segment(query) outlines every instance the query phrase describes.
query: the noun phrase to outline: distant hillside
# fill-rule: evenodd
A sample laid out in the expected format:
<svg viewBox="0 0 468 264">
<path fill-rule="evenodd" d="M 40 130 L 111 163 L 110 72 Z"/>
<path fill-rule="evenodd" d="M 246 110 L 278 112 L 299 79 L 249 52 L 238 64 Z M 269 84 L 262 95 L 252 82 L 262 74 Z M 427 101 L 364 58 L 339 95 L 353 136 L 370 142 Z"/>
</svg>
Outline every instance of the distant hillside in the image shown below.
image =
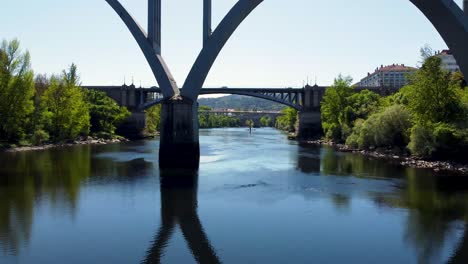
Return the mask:
<svg viewBox="0 0 468 264">
<path fill-rule="evenodd" d="M 281 110 L 286 106 L 273 102 L 266 100 L 252 97 L 236 95 L 230 95 L 225 97 L 215 98 L 201 98 L 198 100 L 200 105 L 207 106 L 212 108 L 221 109 L 228 109 L 251 110 L 272 110 L 276 111 Z"/>
</svg>

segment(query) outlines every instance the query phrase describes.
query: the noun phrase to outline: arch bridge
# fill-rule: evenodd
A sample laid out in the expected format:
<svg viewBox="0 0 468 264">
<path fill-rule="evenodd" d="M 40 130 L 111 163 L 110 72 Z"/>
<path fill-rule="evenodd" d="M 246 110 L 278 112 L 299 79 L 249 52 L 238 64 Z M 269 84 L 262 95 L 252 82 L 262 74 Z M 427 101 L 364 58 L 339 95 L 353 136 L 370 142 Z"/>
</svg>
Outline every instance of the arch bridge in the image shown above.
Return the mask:
<svg viewBox="0 0 468 264">
<path fill-rule="evenodd" d="M 248 96 L 267 100 L 291 107 L 299 112 L 299 136 L 306 137 L 319 136 L 322 130 L 321 124 L 320 103 L 324 97 L 327 86 L 308 85 L 303 88 L 230 88 L 226 87 L 216 88 L 201 88 L 200 95 L 226 94 Z M 125 106 L 132 112 L 132 116 L 124 127 L 120 132 L 125 135 L 131 137 L 137 137 L 141 136 L 146 123 L 144 111 L 153 106 L 164 103 L 165 99 L 162 90 L 156 87 L 148 88 L 137 88 L 133 85 L 124 85 L 122 86 L 83 86 L 83 88 L 97 90 L 104 92 L 121 106 Z M 364 89 L 368 89 L 384 96 L 391 94 L 399 90 L 397 88 L 385 87 L 355 87 L 355 91 L 359 91 Z"/>
<path fill-rule="evenodd" d="M 202 92 L 202 88 L 210 70 L 224 46 L 243 21 L 261 4 L 264 0 L 238 0 L 213 31 L 212 28 L 212 0 L 203 0 L 203 46 L 188 75 L 181 90 L 177 84 L 162 56 L 161 39 L 161 0 L 148 0 L 148 23 L 147 32 L 143 29 L 118 0 L 105 0 L 121 18 L 135 39 L 142 51 L 160 87 L 163 97 L 162 106 L 160 153 L 160 168 L 180 168 L 197 169 L 199 165 L 199 142 L 197 122 L 197 108 L 195 103 Z M 426 16 L 440 34 L 454 55 L 463 73 L 468 74 L 468 0 L 464 0 L 465 12 L 452 0 L 409 0 Z M 251 93 L 252 96 L 262 97 L 266 99 L 282 100 L 274 96 L 270 96 L 260 93 Z M 278 93 L 283 95 L 282 102 L 297 106 L 293 99 L 284 100 L 284 93 Z M 296 97 L 296 102 L 301 101 Z"/>
</svg>

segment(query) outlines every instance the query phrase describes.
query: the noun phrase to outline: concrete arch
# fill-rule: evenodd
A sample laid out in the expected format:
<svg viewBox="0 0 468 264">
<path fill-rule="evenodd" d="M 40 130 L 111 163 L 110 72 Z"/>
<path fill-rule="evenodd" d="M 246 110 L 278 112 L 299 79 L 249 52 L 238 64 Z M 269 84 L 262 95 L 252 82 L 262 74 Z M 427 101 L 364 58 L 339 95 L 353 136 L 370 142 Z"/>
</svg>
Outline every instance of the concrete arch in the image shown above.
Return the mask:
<svg viewBox="0 0 468 264">
<path fill-rule="evenodd" d="M 452 52 L 459 65 L 462 72 L 468 77 L 468 19 L 467 10 L 463 11 L 453 0 L 410 0 L 426 17 L 431 22 L 443 39 Z M 468 8 L 466 0 L 465 2 L 465 9 Z"/>
<path fill-rule="evenodd" d="M 234 32 L 244 20 L 263 0 L 239 0 L 220 23 L 212 35 L 206 40 L 203 48 L 196 60 L 185 82 L 181 93 L 183 96 L 195 101 L 198 97 L 210 70 L 222 49 Z"/>
<path fill-rule="evenodd" d="M 150 66 L 155 77 L 162 90 L 163 95 L 168 98 L 179 95 L 179 89 L 169 69 L 164 60 L 157 50 L 160 51 L 160 47 L 153 46 L 147 34 L 143 29 L 128 12 L 121 4 L 118 0 L 105 0 L 121 18 L 137 42 Z"/>
<path fill-rule="evenodd" d="M 447 45 L 452 51 L 459 65 L 462 72 L 468 75 L 468 12 L 464 11 L 452 0 L 409 0 L 420 10 L 433 25 L 444 40 Z M 206 40 L 207 45 L 203 49 L 192 68 L 184 84 L 182 94 L 183 95 L 194 100 L 197 98 L 211 68 L 222 48 L 235 30 L 247 15 L 251 13 L 263 0 L 239 0 L 239 1 L 220 24 L 211 39 Z"/>
</svg>

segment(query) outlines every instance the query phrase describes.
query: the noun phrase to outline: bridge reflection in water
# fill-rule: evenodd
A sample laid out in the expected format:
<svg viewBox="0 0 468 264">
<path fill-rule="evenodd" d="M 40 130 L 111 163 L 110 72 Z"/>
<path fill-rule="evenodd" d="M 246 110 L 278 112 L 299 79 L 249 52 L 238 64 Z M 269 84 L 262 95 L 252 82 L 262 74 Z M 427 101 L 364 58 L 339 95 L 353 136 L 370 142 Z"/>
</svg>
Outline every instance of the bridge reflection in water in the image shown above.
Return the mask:
<svg viewBox="0 0 468 264">
<path fill-rule="evenodd" d="M 198 204 L 197 192 L 198 188 L 198 174 L 189 172 L 173 174 L 167 172 L 161 175 L 160 191 L 161 195 L 161 226 L 153 241 L 148 251 L 145 260 L 141 263 L 161 263 L 161 259 L 164 254 L 164 250 L 167 246 L 177 224 L 178 224 L 195 260 L 199 263 L 221 263 L 204 230 L 197 212 Z"/>
<path fill-rule="evenodd" d="M 36 262 L 41 259 L 43 263 L 57 263 L 52 260 L 64 259 L 65 252 L 84 252 L 87 246 L 103 249 L 74 257 L 76 262 L 86 263 L 89 257 L 106 262 L 113 262 L 101 252 L 117 252 L 122 256 L 131 256 L 133 252 L 139 252 L 127 264 L 136 259 L 145 263 L 159 263 L 166 260 L 165 254 L 180 245 L 169 240 L 173 235 L 177 236 L 179 226 L 195 261 L 202 263 L 221 263 L 220 257 L 233 261 L 228 254 L 215 251 L 215 247 L 228 248 L 220 239 L 212 245 L 198 215 L 198 177 L 192 173 L 182 181 L 176 177 L 164 177 L 158 182 L 155 162 L 151 160 L 153 144 L 149 142 L 133 142 L 126 144 L 101 146 L 97 148 L 87 146 L 30 153 L 0 153 L 0 160 L 9 166 L 0 167 L 0 252 L 0 263 L 5 255 L 11 255 L 12 262 Z M 434 263 L 434 256 L 445 250 L 447 237 L 453 235 L 454 229 L 459 240 L 457 250 L 450 246 L 452 256 L 447 263 L 468 263 L 468 205 L 468 178 L 445 175 L 433 176 L 420 170 L 395 166 L 387 161 L 372 159 L 349 153 L 336 153 L 330 148 L 285 145 L 297 170 L 287 170 L 293 174 L 287 177 L 289 193 L 307 198 L 315 194 L 308 187 L 326 186 L 329 191 L 320 193 L 320 197 L 332 202 L 336 210 L 342 212 L 351 211 L 355 197 L 369 200 L 384 212 L 391 208 L 404 212 L 401 223 L 403 230 L 400 238 L 410 251 L 415 251 L 419 263 Z M 139 214 L 147 205 L 148 197 L 138 200 L 141 206 L 130 219 L 119 214 L 109 215 L 117 208 L 126 208 L 120 199 L 96 200 L 91 193 L 101 193 L 114 197 L 123 197 L 128 201 L 126 186 L 137 186 L 135 193 L 153 193 L 160 197 L 161 207 L 160 211 L 161 225 L 158 230 L 150 216 L 155 214 L 154 206 L 148 209 L 149 214 Z M 121 245 L 114 245 L 105 230 L 122 237 Z M 241 234 L 242 241 L 252 240 L 263 242 L 249 233 Z M 54 244 L 54 253 L 43 251 L 41 245 Z M 55 212 L 52 216 L 58 220 L 47 225 L 45 219 L 49 219 L 50 209 Z M 136 234 L 145 240 L 133 240 L 129 233 Z M 346 215 L 336 221 L 338 225 L 349 219 Z M 147 217 L 148 222 L 136 221 L 132 218 Z M 154 184 L 160 184 L 160 195 L 155 192 Z M 86 215 L 91 216 L 92 223 L 85 223 Z M 312 229 L 304 225 L 304 236 Z M 204 175 L 204 187 L 211 182 Z M 249 216 L 249 224 L 259 219 Z M 143 228 L 131 227 L 132 223 L 147 227 Z M 213 231 L 213 222 L 208 226 L 206 222 L 205 227 Z M 378 238 L 385 241 L 385 231 Z M 213 137 L 212 144 L 222 142 Z M 352 242 L 363 238 L 352 236 Z M 120 191 L 113 196 L 111 189 Z M 211 236 L 224 237 L 213 232 Z M 342 249 L 332 249 L 343 254 Z M 135 155 L 142 157 L 137 159 L 131 159 Z M 289 226 L 277 226 L 288 230 Z M 155 197 L 152 204 L 159 203 Z M 247 248 L 247 253 L 255 249 Z M 62 236 L 68 243 L 61 241 Z M 358 181 L 362 184 L 352 184 Z"/>
</svg>

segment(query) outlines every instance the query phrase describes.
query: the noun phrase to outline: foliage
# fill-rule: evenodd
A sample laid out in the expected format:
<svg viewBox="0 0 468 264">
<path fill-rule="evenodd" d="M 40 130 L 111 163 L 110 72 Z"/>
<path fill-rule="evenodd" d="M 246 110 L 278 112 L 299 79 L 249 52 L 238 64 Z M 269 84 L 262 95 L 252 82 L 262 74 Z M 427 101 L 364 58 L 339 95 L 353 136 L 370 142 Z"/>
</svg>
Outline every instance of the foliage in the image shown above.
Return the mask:
<svg viewBox="0 0 468 264">
<path fill-rule="evenodd" d="M 408 144 L 409 138 L 409 131 L 412 125 L 409 111 L 403 105 L 395 105 L 385 109 L 384 111 L 373 114 L 366 120 L 364 121 L 357 122 L 352 134 L 346 139 L 346 144 L 355 147 L 363 148 L 386 147 L 393 146 L 404 147 Z"/>
<path fill-rule="evenodd" d="M 44 94 L 42 101 L 45 105 L 51 123 L 47 125 L 47 129 L 54 140 L 58 141 L 70 139 L 74 139 L 81 134 L 82 135 L 86 135 L 89 133 L 90 121 L 89 107 L 85 100 L 84 93 L 79 86 L 79 78 L 77 74 L 77 67 L 72 63 L 68 71 L 64 71 L 60 77 L 52 77 L 50 81 L 50 86 Z"/>
<path fill-rule="evenodd" d="M 278 117 L 275 126 L 278 129 L 290 132 L 294 132 L 295 130 L 295 126 L 298 119 L 298 113 L 295 109 L 290 107 L 286 107 L 281 111 L 282 115 Z"/>
<path fill-rule="evenodd" d="M 351 85 L 352 80 L 351 77 L 344 77 L 340 75 L 335 80 L 332 86 L 327 89 L 321 103 L 321 113 L 323 130 L 326 138 L 330 140 L 341 141 L 345 139 L 350 130 L 353 121 L 357 118 L 356 111 L 351 105 L 350 98 L 353 92 Z M 363 98 L 354 97 L 356 105 Z"/>
<path fill-rule="evenodd" d="M 201 98 L 198 100 L 201 105 L 207 106 L 214 109 L 232 109 L 249 111 L 266 110 L 275 111 L 279 111 L 284 108 L 284 105 L 267 100 L 263 99 L 237 95 L 230 95 L 217 98 Z"/>
<path fill-rule="evenodd" d="M 20 49 L 20 43 L 16 39 L 9 42 L 3 41 L 0 48 L 0 141 L 17 142 L 25 137 L 26 130 L 30 115 L 34 110 L 33 98 L 34 94 L 34 79 L 33 72 L 30 65 L 30 56 L 28 51 L 23 53 Z"/>
<path fill-rule="evenodd" d="M 45 131 L 41 129 L 39 129 L 34 131 L 31 137 L 31 143 L 35 145 L 39 145 L 43 144 L 49 140 L 49 134 Z"/>
<path fill-rule="evenodd" d="M 90 120 L 90 129 L 92 133 L 102 132 L 107 133 L 111 135 L 115 135 L 116 126 L 129 117 L 131 113 L 127 109 L 126 107 L 121 107 L 113 100 L 109 97 L 103 92 L 92 90 L 85 91 L 86 100 L 89 106 Z"/>
<path fill-rule="evenodd" d="M 270 116 L 262 116 L 260 119 L 260 126 L 263 127 L 271 127 L 272 125 L 272 120 Z"/>
<path fill-rule="evenodd" d="M 445 123 L 439 123 L 437 124 L 417 124 L 412 128 L 411 139 L 408 147 L 413 154 L 420 157 L 428 158 L 432 157 L 439 158 L 448 158 L 463 161 L 463 157 L 468 156 L 468 130 L 459 128 L 454 125 L 452 125 Z"/>
<path fill-rule="evenodd" d="M 434 53 L 434 51 L 427 43 L 424 47 L 420 48 L 420 53 L 421 61 L 418 63 L 423 64 L 427 61 L 426 60 L 432 57 Z"/>
<path fill-rule="evenodd" d="M 146 110 L 146 122 L 145 133 L 148 134 L 154 134 L 159 131 L 160 131 L 161 115 L 161 105 L 156 105 Z"/>
<path fill-rule="evenodd" d="M 447 159 L 465 161 L 468 154 L 468 89 L 464 88 L 465 84 L 463 76 L 459 73 L 452 74 L 441 69 L 441 59 L 432 55 L 432 51 L 427 47 L 422 49 L 423 65 L 411 78 L 411 83 L 395 94 L 382 98 L 368 91 L 363 91 L 352 95 L 348 95 L 347 84 L 340 75 L 333 88 L 327 91 L 322 106 L 322 119 L 327 138 L 337 141 L 345 139 L 346 144 L 355 148 L 397 147 L 401 150 L 407 149 L 413 155 L 425 158 Z M 346 134 L 351 130 L 351 135 Z"/>
<path fill-rule="evenodd" d="M 441 59 L 437 57 L 430 57 L 416 73 L 413 77 L 412 84 L 407 87 L 402 91 L 407 99 L 407 106 L 415 116 L 415 121 L 419 123 L 423 122 L 436 123 L 459 119 L 462 111 L 460 93 L 460 84 L 453 80 L 448 72 L 441 69 Z"/>
<path fill-rule="evenodd" d="M 420 124 L 416 124 L 411 130 L 411 138 L 408 147 L 412 154 L 422 157 L 430 157 L 436 149 L 435 144 L 436 144 L 432 129 L 430 127 Z"/>
<path fill-rule="evenodd" d="M 211 113 L 199 113 L 199 127 L 202 128 L 212 128 L 233 127 L 237 127 L 241 126 L 241 122 L 239 118 L 226 115 L 219 115 Z"/>
<path fill-rule="evenodd" d="M 254 127 L 254 121 L 249 119 L 250 120 L 246 120 L 245 124 L 246 126 L 251 128 Z"/>
</svg>

